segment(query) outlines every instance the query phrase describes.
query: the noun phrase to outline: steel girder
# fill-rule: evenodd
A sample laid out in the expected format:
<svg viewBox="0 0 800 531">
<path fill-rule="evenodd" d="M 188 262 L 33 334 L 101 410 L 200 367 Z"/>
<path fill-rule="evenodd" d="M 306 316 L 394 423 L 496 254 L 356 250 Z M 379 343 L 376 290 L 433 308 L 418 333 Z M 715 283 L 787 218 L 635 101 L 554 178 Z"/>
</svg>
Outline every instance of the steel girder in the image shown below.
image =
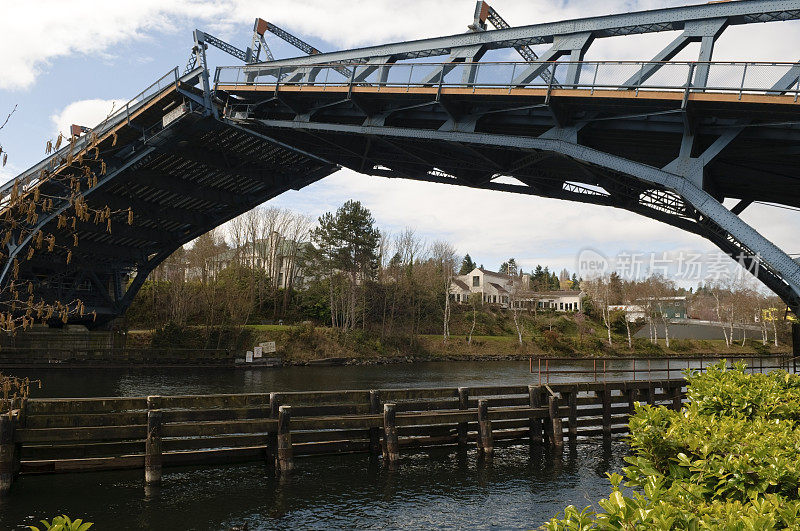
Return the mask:
<svg viewBox="0 0 800 531">
<path fill-rule="evenodd" d="M 742 0 L 744 1 L 714 3 L 611 15 L 486 31 L 381 45 L 266 62 L 253 65 L 252 72 L 258 72 L 259 68 L 294 67 L 328 63 L 360 63 L 370 58 L 385 57 L 390 62 L 451 54 L 454 49 L 479 46 L 486 50 L 554 43 L 558 38 L 584 33 L 590 34 L 592 39 L 666 31 L 683 30 L 694 22 L 725 19 L 727 26 L 763 22 L 794 20 L 800 18 L 800 0 Z"/>
<path fill-rule="evenodd" d="M 689 179 L 653 166 L 557 138 L 530 137 L 498 134 L 420 129 L 415 128 L 298 122 L 291 120 L 259 119 L 260 126 L 273 130 L 288 129 L 310 134 L 349 135 L 396 140 L 425 140 L 437 143 L 430 146 L 433 151 L 445 143 L 456 143 L 468 146 L 523 150 L 557 154 L 582 163 L 621 175 L 675 194 L 686 205 L 664 206 L 662 210 L 643 208 L 641 204 L 589 194 L 555 194 L 530 186 L 526 193 L 621 207 L 661 220 L 706 237 L 728 254 L 752 256 L 760 262 L 758 277 L 786 301 L 795 311 L 800 310 L 800 264 L 792 260 L 789 256 Z M 486 181 L 482 183 L 454 175 L 450 183 L 471 186 L 493 188 Z M 399 176 L 412 177 L 415 173 L 400 160 L 395 162 Z"/>
</svg>

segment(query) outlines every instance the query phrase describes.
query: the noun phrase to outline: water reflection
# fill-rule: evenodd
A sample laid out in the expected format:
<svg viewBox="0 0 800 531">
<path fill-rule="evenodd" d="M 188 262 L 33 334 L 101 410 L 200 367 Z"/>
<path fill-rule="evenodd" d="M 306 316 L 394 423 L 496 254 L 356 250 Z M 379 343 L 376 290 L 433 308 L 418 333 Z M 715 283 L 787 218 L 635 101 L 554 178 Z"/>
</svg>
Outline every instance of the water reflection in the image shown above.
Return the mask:
<svg viewBox="0 0 800 531">
<path fill-rule="evenodd" d="M 581 374 L 538 374 L 538 364 L 533 365 L 534 373 L 529 372 L 528 361 L 439 362 L 370 366 L 296 367 L 250 369 L 207 369 L 189 368 L 139 369 L 48 369 L 7 371 L 12 374 L 42 379 L 43 389 L 33 391 L 33 396 L 48 397 L 132 396 L 219 393 L 245 393 L 316 390 L 478 386 L 495 385 L 524 385 L 581 381 L 609 381 L 634 379 L 631 360 L 607 360 L 606 370 L 620 371 L 603 375 L 601 363 L 595 364 L 592 360 L 568 361 L 552 361 L 547 364 L 551 372 L 568 369 L 585 371 Z M 651 362 L 639 362 L 635 369 L 645 371 L 636 375 L 637 379 L 659 379 L 679 377 L 684 369 L 700 367 L 701 361 L 652 360 Z M 779 360 L 766 358 L 762 362 L 764 366 L 777 364 Z"/>
<path fill-rule="evenodd" d="M 229 529 L 235 527 L 260 530 L 295 528 L 313 529 L 368 528 L 400 529 L 485 528 L 494 527 L 518 529 L 535 527 L 570 503 L 583 506 L 609 492 L 605 472 L 619 469 L 627 446 L 620 439 L 605 445 L 600 441 L 580 441 L 559 456 L 540 445 L 519 445 L 496 448 L 493 460 L 480 460 L 476 450 L 437 449 L 402 455 L 400 465 L 392 470 L 365 455 L 330 456 L 298 459 L 293 474 L 276 477 L 266 464 L 165 469 L 162 486 L 144 488 L 141 471 L 131 471 L 26 477 L 15 485 L 10 502 L 0 507 L 0 529 L 35 522 L 35 517 L 65 513 L 83 516 L 97 523 L 97 529 Z"/>
</svg>

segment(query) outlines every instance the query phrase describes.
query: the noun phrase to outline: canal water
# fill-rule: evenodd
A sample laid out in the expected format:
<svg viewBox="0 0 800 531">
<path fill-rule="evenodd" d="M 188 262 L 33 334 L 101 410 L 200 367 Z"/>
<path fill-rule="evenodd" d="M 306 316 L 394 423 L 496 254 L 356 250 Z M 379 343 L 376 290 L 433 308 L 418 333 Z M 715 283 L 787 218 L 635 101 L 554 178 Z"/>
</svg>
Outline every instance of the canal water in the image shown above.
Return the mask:
<svg viewBox="0 0 800 531">
<path fill-rule="evenodd" d="M 266 465 L 258 463 L 212 467 L 165 468 L 161 487 L 145 489 L 142 470 L 27 476 L 14 484 L 10 497 L 0 501 L 0 529 L 16 529 L 62 513 L 96 522 L 94 529 L 217 530 L 242 529 L 529 529 L 537 527 L 571 503 L 582 508 L 609 494 L 606 472 L 620 471 L 629 448 L 622 437 L 604 443 L 601 439 L 581 440 L 558 456 L 541 447 L 524 444 L 497 448 L 495 458 L 488 462 L 479 459 L 475 451 L 439 448 L 403 455 L 396 471 L 383 467 L 380 460 L 362 454 L 299 458 L 291 476 L 278 478 Z M 446 362 L 375 366 L 301 367 L 251 369 L 67 370 L 7 371 L 17 375 L 38 377 L 43 387 L 32 394 L 41 397 L 140 396 L 151 395 L 422 387 L 536 384 L 540 380 L 536 363 L 531 374 L 528 362 Z M 568 366 L 588 371 L 582 375 L 550 374 L 551 382 L 595 379 L 592 361 Z M 661 365 L 651 365 L 653 377 L 665 378 Z M 632 376 L 627 372 L 607 374 L 608 380 Z M 619 362 L 613 368 L 627 371 L 630 361 Z M 555 364 L 548 369 L 569 368 Z"/>
</svg>

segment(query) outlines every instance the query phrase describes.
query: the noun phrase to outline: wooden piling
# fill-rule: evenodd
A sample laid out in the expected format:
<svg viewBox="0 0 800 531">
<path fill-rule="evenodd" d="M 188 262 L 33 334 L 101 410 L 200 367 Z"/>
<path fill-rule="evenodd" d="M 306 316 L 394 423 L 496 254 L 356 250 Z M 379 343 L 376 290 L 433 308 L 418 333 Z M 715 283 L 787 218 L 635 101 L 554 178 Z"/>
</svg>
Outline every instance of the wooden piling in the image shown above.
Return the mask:
<svg viewBox="0 0 800 531">
<path fill-rule="evenodd" d="M 374 455 L 378 455 L 381 453 L 380 434 L 380 428 L 374 427 L 369 429 L 370 443 L 370 454 Z M 370 414 L 380 414 L 381 411 L 380 406 L 380 396 L 379 391 L 371 390 L 369 393 L 369 408 Z"/>
<path fill-rule="evenodd" d="M 639 388 L 630 388 L 625 391 L 627 396 L 628 404 L 628 414 L 632 416 L 635 412 L 635 404 L 639 399 Z"/>
<path fill-rule="evenodd" d="M 387 462 L 396 464 L 399 460 L 399 445 L 398 432 L 396 424 L 396 403 L 385 403 L 383 413 L 384 430 L 383 451 L 383 455 Z"/>
<path fill-rule="evenodd" d="M 7 413 L 3 413 L 0 417 L 0 495 L 7 495 L 10 490 L 16 474 L 18 455 L 15 446 L 14 438 L 16 420 Z"/>
<path fill-rule="evenodd" d="M 159 408 L 159 396 L 148 396 L 147 401 L 148 410 L 147 413 L 147 434 L 145 448 L 145 482 L 149 484 L 160 483 L 162 475 L 162 412 Z"/>
<path fill-rule="evenodd" d="M 488 400 L 484 399 L 480 399 L 478 402 L 478 435 L 477 444 L 479 452 L 486 456 L 491 456 L 493 453 L 493 440 L 491 423 L 488 412 Z"/>
<path fill-rule="evenodd" d="M 575 442 L 577 439 L 577 401 L 578 387 L 576 386 L 568 392 L 568 396 L 566 398 L 569 408 L 569 413 L 568 420 L 569 424 L 568 429 L 569 438 L 571 442 Z"/>
<path fill-rule="evenodd" d="M 543 441 L 544 431 L 543 419 L 539 418 L 530 418 L 529 435 L 531 443 L 539 443 Z M 542 386 L 528 386 L 529 402 L 529 407 L 533 409 L 542 407 L 541 399 L 543 390 Z"/>
<path fill-rule="evenodd" d="M 603 417 L 602 430 L 604 438 L 609 438 L 611 435 L 611 390 L 606 387 L 598 393 L 602 393 L 602 407 Z"/>
<path fill-rule="evenodd" d="M 466 447 L 468 443 L 468 426 L 467 422 L 461 422 L 457 424 L 457 435 L 459 447 Z M 458 410 L 467 410 L 468 408 L 469 389 L 466 387 L 458 387 Z"/>
<path fill-rule="evenodd" d="M 278 458 L 278 442 L 277 431 L 272 431 L 267 433 L 266 449 L 267 459 L 268 463 L 277 464 Z M 280 397 L 278 393 L 272 392 L 269 395 L 269 418 L 277 420 L 279 417 Z"/>
<path fill-rule="evenodd" d="M 559 402 L 557 396 L 552 395 L 548 397 L 548 403 L 550 422 L 549 432 L 551 444 L 558 449 L 563 448 L 563 431 L 562 422 L 559 411 Z"/>
<path fill-rule="evenodd" d="M 671 390 L 672 400 L 672 408 L 676 411 L 680 411 L 682 407 L 682 386 L 679 382 L 678 384 L 674 384 Z"/>
<path fill-rule="evenodd" d="M 290 430 L 291 414 L 291 406 L 279 406 L 277 436 L 277 457 L 276 468 L 281 472 L 286 472 L 290 471 L 294 468 L 293 459 L 292 439 Z"/>
</svg>

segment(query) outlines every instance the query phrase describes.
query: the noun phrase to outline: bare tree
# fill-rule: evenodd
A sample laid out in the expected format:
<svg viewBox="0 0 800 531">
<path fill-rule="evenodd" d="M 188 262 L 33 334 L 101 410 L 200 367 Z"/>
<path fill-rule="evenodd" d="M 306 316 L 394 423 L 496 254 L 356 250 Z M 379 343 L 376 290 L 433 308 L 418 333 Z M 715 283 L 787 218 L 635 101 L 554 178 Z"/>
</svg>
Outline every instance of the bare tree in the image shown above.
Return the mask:
<svg viewBox="0 0 800 531">
<path fill-rule="evenodd" d="M 599 276 L 585 281 L 582 285 L 583 288 L 599 308 L 602 318 L 607 330 L 607 339 L 610 346 L 613 345 L 611 330 L 611 324 L 609 308 L 611 294 L 609 281 L 607 277 Z"/>
<path fill-rule="evenodd" d="M 436 267 L 436 275 L 438 278 L 439 289 L 443 292 L 443 341 L 447 342 L 450 336 L 449 321 L 450 323 L 451 303 L 450 288 L 455 272 L 457 261 L 455 248 L 449 243 L 444 241 L 436 241 L 431 245 L 430 254 L 432 259 Z"/>
</svg>

